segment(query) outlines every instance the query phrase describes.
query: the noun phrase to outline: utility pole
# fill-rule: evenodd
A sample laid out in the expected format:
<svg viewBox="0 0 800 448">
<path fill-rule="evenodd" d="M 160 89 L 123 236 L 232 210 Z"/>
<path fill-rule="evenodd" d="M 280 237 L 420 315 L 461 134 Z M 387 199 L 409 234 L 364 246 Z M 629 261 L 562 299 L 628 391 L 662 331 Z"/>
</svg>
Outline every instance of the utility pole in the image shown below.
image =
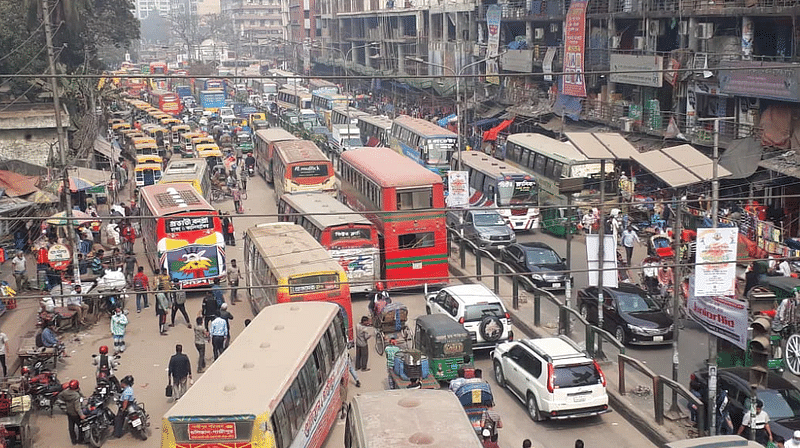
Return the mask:
<svg viewBox="0 0 800 448">
<path fill-rule="evenodd" d="M 67 226 L 67 232 L 70 237 L 72 245 L 72 253 L 74 281 L 79 284 L 80 282 L 80 274 L 77 253 L 79 245 L 76 232 L 74 231 L 72 217 L 73 217 L 71 191 L 69 185 L 69 178 L 67 162 L 67 154 L 68 146 L 64 135 L 64 131 L 61 116 L 61 109 L 58 83 L 55 66 L 55 58 L 52 40 L 52 33 L 50 19 L 50 12 L 48 0 L 41 0 L 46 42 L 52 92 L 59 150 L 63 181 L 63 189 L 65 197 L 65 214 Z"/>
<path fill-rule="evenodd" d="M 673 232 L 673 246 L 675 261 L 673 268 L 673 298 L 672 315 L 673 319 L 672 362 L 672 380 L 678 382 L 679 370 L 679 335 L 680 299 L 681 263 L 680 254 L 682 226 L 681 217 L 681 209 L 682 205 L 680 197 L 672 201 L 674 219 Z M 680 408 L 678 404 L 678 395 L 677 390 L 672 389 L 672 401 L 670 412 L 677 416 L 680 416 Z M 702 435 L 702 428 L 699 429 Z"/>
</svg>

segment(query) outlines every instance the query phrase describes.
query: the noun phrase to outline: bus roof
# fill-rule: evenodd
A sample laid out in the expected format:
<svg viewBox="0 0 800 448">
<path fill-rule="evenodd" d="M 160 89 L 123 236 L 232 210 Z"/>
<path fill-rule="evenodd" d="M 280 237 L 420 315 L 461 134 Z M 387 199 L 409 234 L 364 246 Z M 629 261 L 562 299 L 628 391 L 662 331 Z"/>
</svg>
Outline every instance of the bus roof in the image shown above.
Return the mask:
<svg viewBox="0 0 800 448">
<path fill-rule="evenodd" d="M 386 129 L 390 129 L 392 125 L 392 120 L 386 116 L 382 115 L 367 115 L 358 116 L 358 120 Z"/>
<path fill-rule="evenodd" d="M 293 140 L 299 140 L 299 138 L 282 128 L 269 128 L 269 129 L 256 130 L 256 136 L 260 137 L 263 140 L 268 143 L 272 143 L 280 141 Z"/>
<path fill-rule="evenodd" d="M 305 215 L 305 218 L 321 229 L 351 224 L 358 224 L 373 225 L 370 221 L 360 214 L 327 193 L 319 192 L 311 192 L 309 193 L 285 194 L 280 198 L 292 207 L 292 208 Z"/>
<path fill-rule="evenodd" d="M 325 248 L 318 242 L 304 229 L 298 225 L 286 222 L 275 222 L 248 228 L 247 234 L 274 273 L 277 278 L 286 278 L 314 272 L 331 272 L 344 273 L 343 269 L 339 262 L 333 259 Z M 275 237 L 282 238 L 281 244 L 276 244 Z"/>
<path fill-rule="evenodd" d="M 409 439 L 413 436 L 423 437 L 426 441 L 426 446 L 432 448 L 479 448 L 483 445 L 475 435 L 474 430 L 456 395 L 446 390 L 412 389 L 400 389 L 374 392 L 359 393 L 352 398 L 351 404 L 353 411 L 361 415 L 361 425 L 363 432 L 365 447 L 396 448 L 409 446 Z"/>
<path fill-rule="evenodd" d="M 169 184 L 157 184 L 149 186 L 141 187 L 140 192 L 143 201 L 152 212 L 154 216 L 167 216 L 185 212 L 200 211 L 204 211 L 215 212 L 215 210 L 197 191 L 190 183 L 173 183 Z"/>
<path fill-rule="evenodd" d="M 203 171 L 207 170 L 207 162 L 202 160 L 180 159 L 173 159 L 168 164 L 164 172 L 164 176 L 171 175 L 180 176 L 188 175 L 191 180 L 193 180 L 199 176 Z"/>
<path fill-rule="evenodd" d="M 406 115 L 402 115 L 394 119 L 394 124 L 407 128 L 427 137 L 458 137 L 455 133 L 447 129 L 441 127 L 435 124 L 425 120 L 411 117 Z"/>
<path fill-rule="evenodd" d="M 507 141 L 521 146 L 536 150 L 536 152 L 547 155 L 556 160 L 564 162 L 580 162 L 588 160 L 585 155 L 578 151 L 571 143 L 563 142 L 556 140 L 541 134 L 533 133 L 516 133 L 508 136 Z"/>
<path fill-rule="evenodd" d="M 340 155 L 342 160 L 357 168 L 378 185 L 383 188 L 390 187 L 408 187 L 425 186 L 442 183 L 442 178 L 411 159 L 385 147 L 360 147 L 349 149 Z"/>
<path fill-rule="evenodd" d="M 292 378 L 312 353 L 316 341 L 327 331 L 328 325 L 318 325 L 320 321 L 328 322 L 340 311 L 337 304 L 324 302 L 302 302 L 271 305 L 265 308 L 254 317 L 252 322 L 235 338 L 218 360 L 211 364 L 190 391 L 174 404 L 164 415 L 166 419 L 194 416 L 260 415 L 273 410 L 290 385 Z"/>
<path fill-rule="evenodd" d="M 278 155 L 284 163 L 315 162 L 323 161 L 330 162 L 326 155 L 319 149 L 315 143 L 307 140 L 289 140 L 283 141 L 275 142 L 275 149 Z"/>
<path fill-rule="evenodd" d="M 484 153 L 480 151 L 464 151 L 453 155 L 456 159 L 460 156 L 463 164 L 474 168 L 486 174 L 490 175 L 495 179 L 500 177 L 517 175 L 528 176 L 532 175 L 512 165 L 506 163 Z"/>
<path fill-rule="evenodd" d="M 360 110 L 356 108 L 347 106 L 348 107 L 335 107 L 331 110 L 334 112 L 337 112 L 350 118 L 357 118 L 365 115 L 369 115 L 369 114 Z"/>
</svg>

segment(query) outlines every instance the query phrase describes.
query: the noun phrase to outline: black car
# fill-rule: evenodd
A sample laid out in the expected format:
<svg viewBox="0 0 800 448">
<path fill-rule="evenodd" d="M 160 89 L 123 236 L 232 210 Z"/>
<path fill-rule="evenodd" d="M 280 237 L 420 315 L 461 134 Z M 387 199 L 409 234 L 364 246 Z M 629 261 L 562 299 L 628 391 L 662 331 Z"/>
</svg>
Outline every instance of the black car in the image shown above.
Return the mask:
<svg viewBox="0 0 800 448">
<path fill-rule="evenodd" d="M 800 391 L 788 380 L 773 372 L 768 372 L 766 387 L 759 387 L 756 391 L 757 396 L 764 404 L 763 410 L 768 414 L 772 433 L 790 440 L 795 430 L 800 430 Z M 718 389 L 726 389 L 729 402 L 728 409 L 735 432 L 741 424 L 745 409 L 749 409 L 750 403 L 750 388 L 749 383 L 750 369 L 745 367 L 733 367 L 731 368 L 720 368 L 717 375 Z M 703 369 L 691 374 L 691 381 L 697 381 L 701 387 L 701 392 L 705 398 L 707 392 L 708 376 L 707 370 Z"/>
<path fill-rule="evenodd" d="M 508 264 L 517 272 L 531 274 L 531 279 L 537 287 L 550 290 L 565 290 L 568 277 L 567 267 L 564 259 L 557 254 L 551 247 L 546 244 L 537 242 L 512 243 L 501 251 L 501 259 Z"/>
<path fill-rule="evenodd" d="M 613 334 L 617 340 L 624 344 L 654 345 L 671 343 L 673 336 L 673 319 L 663 310 L 655 299 L 642 289 L 630 284 L 620 283 L 618 288 L 604 287 L 603 328 Z M 598 287 L 589 287 L 578 291 L 578 305 L 581 316 L 594 324 L 598 323 L 597 307 Z"/>
</svg>

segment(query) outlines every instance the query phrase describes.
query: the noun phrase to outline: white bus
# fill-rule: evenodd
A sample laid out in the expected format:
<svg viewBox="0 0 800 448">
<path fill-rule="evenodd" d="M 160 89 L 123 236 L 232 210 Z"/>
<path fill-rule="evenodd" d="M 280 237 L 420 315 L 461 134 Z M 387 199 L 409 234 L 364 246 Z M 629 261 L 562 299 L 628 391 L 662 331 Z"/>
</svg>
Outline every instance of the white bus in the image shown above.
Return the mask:
<svg viewBox="0 0 800 448">
<path fill-rule="evenodd" d="M 415 389 L 400 389 L 375 392 L 361 393 L 353 397 L 348 408 L 344 439 L 344 448 L 404 448 L 414 445 L 423 445 L 427 448 L 482 448 L 483 444 L 479 440 L 460 402 L 452 392 L 445 390 Z M 419 443 L 409 442 L 416 439 Z"/>
<path fill-rule="evenodd" d="M 360 130 L 360 134 L 363 144 L 370 147 L 389 147 L 389 137 L 392 126 L 392 120 L 386 116 L 382 115 L 363 115 L 358 117 L 358 126 Z"/>
<path fill-rule="evenodd" d="M 346 401 L 348 380 L 347 338 L 344 318 L 337 304 L 322 302 L 298 302 L 272 305 L 263 309 L 179 401 L 175 402 L 162 418 L 161 448 L 172 448 L 194 446 L 243 446 L 278 448 L 317 448 L 321 447 Z"/>
</svg>

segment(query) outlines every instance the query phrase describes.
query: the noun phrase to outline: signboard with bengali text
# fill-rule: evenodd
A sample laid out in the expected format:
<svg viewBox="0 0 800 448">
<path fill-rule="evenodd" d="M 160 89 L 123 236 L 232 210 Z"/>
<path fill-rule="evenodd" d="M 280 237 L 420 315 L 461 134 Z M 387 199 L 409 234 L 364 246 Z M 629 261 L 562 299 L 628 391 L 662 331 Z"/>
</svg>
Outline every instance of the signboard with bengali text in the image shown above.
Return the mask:
<svg viewBox="0 0 800 448">
<path fill-rule="evenodd" d="M 719 296 L 699 296 L 696 292 L 696 278 L 690 277 L 690 292 L 687 302 L 687 310 L 690 317 L 702 326 L 710 333 L 728 341 L 742 349 L 746 349 L 748 328 L 748 303 L 731 297 Z"/>
<path fill-rule="evenodd" d="M 586 27 L 586 11 L 588 0 L 573 0 L 570 5 L 565 21 L 564 70 L 565 74 L 562 77 L 562 93 L 566 95 L 577 97 L 586 97 L 587 95 L 584 74 L 584 58 Z"/>
<path fill-rule="evenodd" d="M 465 207 L 469 205 L 469 200 L 470 196 L 469 189 L 468 172 L 451 170 L 452 171 L 448 171 L 448 188 L 447 205 L 450 207 Z"/>
<path fill-rule="evenodd" d="M 736 261 L 738 237 L 738 228 L 732 227 L 725 228 L 697 228 L 697 235 L 695 268 L 696 282 L 697 287 L 695 293 L 699 296 L 736 296 L 735 284 L 736 276 Z"/>
</svg>

